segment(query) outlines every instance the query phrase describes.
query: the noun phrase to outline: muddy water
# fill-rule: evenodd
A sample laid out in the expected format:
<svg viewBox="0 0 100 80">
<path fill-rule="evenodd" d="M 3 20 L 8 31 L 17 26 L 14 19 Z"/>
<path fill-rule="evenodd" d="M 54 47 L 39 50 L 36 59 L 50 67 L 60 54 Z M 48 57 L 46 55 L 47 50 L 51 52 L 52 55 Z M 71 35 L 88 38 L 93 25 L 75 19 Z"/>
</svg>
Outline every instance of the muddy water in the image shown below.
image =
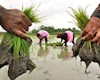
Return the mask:
<svg viewBox="0 0 100 80">
<path fill-rule="evenodd" d="M 77 59 L 73 58 L 72 57 L 72 52 L 71 47 L 72 49 L 72 44 L 69 43 L 67 47 L 63 46 L 64 47 L 47 46 L 43 45 L 40 47 L 38 44 L 38 40 L 36 37 L 32 38 L 33 39 L 33 43 L 31 48 L 30 49 L 30 53 L 31 51 L 30 57 L 32 60 L 37 66 L 37 68 L 31 73 L 28 72 L 22 75 L 15 79 L 18 80 L 100 80 L 100 70 L 98 64 L 94 63 L 91 63 L 89 67 L 88 68 L 87 73 L 89 74 L 86 74 L 84 73 L 85 69 L 85 65 L 83 61 L 81 64 L 79 56 L 78 58 L 77 56 Z M 0 80 L 10 80 L 8 76 L 7 77 L 8 66 L 4 66 L 4 67 L 0 69 Z M 52 38 L 48 41 L 56 41 L 54 40 L 58 41 L 54 38 Z"/>
</svg>

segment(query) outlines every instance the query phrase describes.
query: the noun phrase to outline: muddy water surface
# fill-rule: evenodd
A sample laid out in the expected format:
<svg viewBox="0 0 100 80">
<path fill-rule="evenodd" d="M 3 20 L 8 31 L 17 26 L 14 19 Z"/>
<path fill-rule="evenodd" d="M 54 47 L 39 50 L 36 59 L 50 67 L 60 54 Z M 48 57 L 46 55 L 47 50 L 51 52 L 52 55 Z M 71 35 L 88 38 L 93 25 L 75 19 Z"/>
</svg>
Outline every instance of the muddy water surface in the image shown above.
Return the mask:
<svg viewBox="0 0 100 80">
<path fill-rule="evenodd" d="M 36 37 L 32 38 L 33 39 L 33 43 L 31 48 L 30 49 L 30 53 L 31 51 L 30 57 L 32 60 L 37 66 L 37 68 L 31 73 L 28 72 L 22 75 L 15 79 L 18 80 L 100 80 L 100 71 L 99 67 L 97 63 L 91 63 L 89 67 L 88 68 L 87 73 L 89 74 L 86 74 L 84 73 L 85 69 L 85 65 L 83 61 L 81 64 L 79 56 L 78 58 L 77 56 L 77 59 L 73 58 L 72 57 L 72 52 L 71 47 L 72 49 L 72 44 L 68 44 L 68 46 L 67 47 L 63 46 L 62 47 L 48 46 L 42 45 L 41 48 L 38 44 L 38 40 Z M 10 80 L 8 76 L 7 77 L 8 66 L 4 66 L 4 67 L 0 69 L 0 80 Z M 52 38 L 48 41 L 55 41 L 55 38 Z"/>
</svg>

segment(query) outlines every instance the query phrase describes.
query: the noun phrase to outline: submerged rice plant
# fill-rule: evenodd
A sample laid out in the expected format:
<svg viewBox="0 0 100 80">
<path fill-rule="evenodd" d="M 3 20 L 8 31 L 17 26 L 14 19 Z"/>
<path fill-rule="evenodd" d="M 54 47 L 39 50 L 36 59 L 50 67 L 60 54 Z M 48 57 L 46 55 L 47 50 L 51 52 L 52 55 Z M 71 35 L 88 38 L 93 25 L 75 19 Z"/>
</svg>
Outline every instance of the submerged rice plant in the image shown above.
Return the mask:
<svg viewBox="0 0 100 80">
<path fill-rule="evenodd" d="M 60 46 L 64 45 L 60 42 L 50 42 L 45 44 L 48 46 Z"/>
</svg>

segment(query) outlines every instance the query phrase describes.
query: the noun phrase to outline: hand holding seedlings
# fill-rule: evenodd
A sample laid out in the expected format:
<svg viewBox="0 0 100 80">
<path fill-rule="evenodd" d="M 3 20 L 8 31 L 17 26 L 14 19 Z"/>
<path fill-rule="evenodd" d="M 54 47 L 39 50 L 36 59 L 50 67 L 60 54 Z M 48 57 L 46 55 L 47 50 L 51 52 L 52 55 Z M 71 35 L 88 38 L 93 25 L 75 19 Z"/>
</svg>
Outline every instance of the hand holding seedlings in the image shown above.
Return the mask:
<svg viewBox="0 0 100 80">
<path fill-rule="evenodd" d="M 88 23 L 84 29 L 82 33 L 82 36 L 84 40 L 91 40 L 92 42 L 96 42 L 99 46 L 100 42 L 100 3 L 99 5 L 94 12 L 91 17 Z"/>
<path fill-rule="evenodd" d="M 74 44 L 72 49 L 73 51 L 73 56 L 75 57 L 79 56 L 82 62 L 83 61 L 84 61 L 86 65 L 86 68 L 85 73 L 88 67 L 91 62 L 95 62 L 99 64 L 100 67 L 100 45 L 96 45 L 99 44 L 100 44 L 100 7 L 95 10 L 99 10 L 98 11 L 94 11 L 94 12 L 91 17 L 90 20 L 86 12 L 86 8 L 85 10 L 80 7 L 79 6 L 78 10 L 76 10 L 72 8 L 71 9 L 73 14 L 69 13 L 72 17 L 73 19 L 74 17 L 75 21 L 74 23 L 82 30 L 80 31 L 83 31 L 82 35 L 77 39 L 75 44 Z M 97 44 L 95 43 L 97 40 Z M 93 42 L 90 41 L 92 40 Z"/>
<path fill-rule="evenodd" d="M 8 10 L 1 6 L 0 7 L 0 24 L 7 32 L 4 36 L 0 44 L 0 68 L 1 68 L 6 65 L 9 65 L 8 74 L 8 75 L 11 80 L 15 80 L 16 78 L 24 73 L 28 70 L 31 72 L 36 68 L 36 66 L 30 58 L 29 55 L 30 57 L 30 47 L 32 43 L 32 41 L 30 37 L 27 37 L 27 35 L 26 30 L 27 32 L 30 25 L 31 27 L 31 22 L 39 22 L 40 20 L 37 16 L 36 14 L 35 16 L 35 11 L 32 9 L 34 9 L 34 5 L 30 5 L 32 6 L 28 7 L 21 11 L 17 9 L 10 9 Z"/>
<path fill-rule="evenodd" d="M 30 25 L 31 26 L 32 25 L 31 20 L 21 11 L 17 9 L 7 9 L 3 7 L 0 5 L 0 25 L 6 30 L 11 33 L 13 33 L 22 38 L 27 38 L 27 36 L 26 32 L 28 31 Z"/>
</svg>

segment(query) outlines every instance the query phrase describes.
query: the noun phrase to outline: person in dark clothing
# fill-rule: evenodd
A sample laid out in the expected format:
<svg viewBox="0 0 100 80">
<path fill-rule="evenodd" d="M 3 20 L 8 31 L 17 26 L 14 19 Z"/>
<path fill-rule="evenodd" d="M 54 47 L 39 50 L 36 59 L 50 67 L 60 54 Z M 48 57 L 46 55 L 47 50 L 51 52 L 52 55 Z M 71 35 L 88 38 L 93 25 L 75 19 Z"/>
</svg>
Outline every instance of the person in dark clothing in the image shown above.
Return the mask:
<svg viewBox="0 0 100 80">
<path fill-rule="evenodd" d="M 57 38 L 61 38 L 61 42 L 63 42 L 63 44 L 65 44 L 66 47 L 68 40 L 67 40 L 67 34 L 66 33 L 62 33 L 57 35 Z M 63 41 L 64 41 L 64 42 Z"/>
<path fill-rule="evenodd" d="M 73 32 L 69 31 L 65 31 L 64 33 L 61 33 L 57 35 L 57 38 L 61 38 L 61 42 L 64 41 L 63 44 L 65 44 L 66 47 L 67 43 L 68 42 L 72 42 L 74 45 L 74 36 Z"/>
<path fill-rule="evenodd" d="M 64 32 L 61 37 L 61 43 L 64 39 L 64 41 L 63 45 L 64 43 L 66 47 L 68 41 L 67 36 L 66 32 L 65 34 Z"/>
</svg>

